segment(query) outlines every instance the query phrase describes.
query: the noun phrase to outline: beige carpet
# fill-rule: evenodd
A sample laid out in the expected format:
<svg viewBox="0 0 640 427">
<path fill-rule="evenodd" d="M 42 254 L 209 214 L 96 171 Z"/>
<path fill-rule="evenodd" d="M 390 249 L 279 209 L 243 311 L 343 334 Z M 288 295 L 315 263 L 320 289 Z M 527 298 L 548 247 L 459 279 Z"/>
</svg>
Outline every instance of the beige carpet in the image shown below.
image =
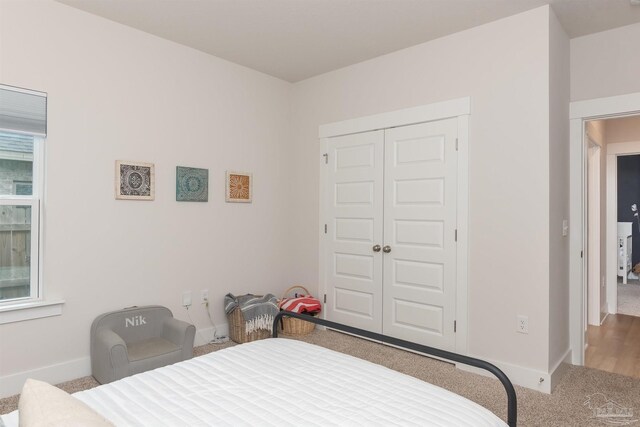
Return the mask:
<svg viewBox="0 0 640 427">
<path fill-rule="evenodd" d="M 635 316 L 640 316 L 640 282 L 636 280 L 631 281 L 627 284 L 618 283 L 618 313 Z"/>
<path fill-rule="evenodd" d="M 593 412 L 584 404 L 590 397 L 602 404 L 605 398 L 633 411 L 635 415 L 632 420 L 640 419 L 640 380 L 583 367 L 570 367 L 566 375 L 551 395 L 544 394 L 516 386 L 518 397 L 518 414 L 520 426 L 604 426 L 608 424 L 593 417 Z M 506 398 L 501 384 L 496 380 L 455 369 L 452 365 L 378 344 L 330 331 L 316 331 L 302 340 L 371 361 L 440 386 L 464 396 L 488 408 L 504 419 L 506 415 Z M 98 384 L 90 377 L 86 377 L 58 385 L 69 393 L 94 387 Z M 16 409 L 18 395 L 0 400 L 0 415 Z M 197 356 L 234 344 L 227 344 L 222 346 L 211 344 L 194 349 Z M 639 421 L 632 425 L 640 425 Z"/>
</svg>

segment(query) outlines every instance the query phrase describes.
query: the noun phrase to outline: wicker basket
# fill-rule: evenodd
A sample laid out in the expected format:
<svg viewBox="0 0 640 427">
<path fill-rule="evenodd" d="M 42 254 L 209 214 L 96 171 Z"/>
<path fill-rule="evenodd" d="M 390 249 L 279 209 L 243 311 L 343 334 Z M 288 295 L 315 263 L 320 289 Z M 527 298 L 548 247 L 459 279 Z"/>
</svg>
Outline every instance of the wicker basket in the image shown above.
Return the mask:
<svg viewBox="0 0 640 427">
<path fill-rule="evenodd" d="M 289 317 L 283 317 L 281 325 L 283 333 L 292 336 L 302 336 L 307 335 L 312 332 L 315 328 L 315 324 L 301 319 Z M 283 295 L 283 298 L 285 298 L 289 292 L 297 288 L 302 289 L 306 295 L 310 294 L 308 290 L 304 287 L 299 285 L 294 285 L 286 290 Z"/>
<path fill-rule="evenodd" d="M 241 308 L 235 308 L 231 313 L 227 314 L 227 317 L 229 325 L 229 335 L 231 340 L 240 344 L 271 337 L 271 332 L 266 329 L 258 329 L 246 334 L 245 320 Z"/>
</svg>

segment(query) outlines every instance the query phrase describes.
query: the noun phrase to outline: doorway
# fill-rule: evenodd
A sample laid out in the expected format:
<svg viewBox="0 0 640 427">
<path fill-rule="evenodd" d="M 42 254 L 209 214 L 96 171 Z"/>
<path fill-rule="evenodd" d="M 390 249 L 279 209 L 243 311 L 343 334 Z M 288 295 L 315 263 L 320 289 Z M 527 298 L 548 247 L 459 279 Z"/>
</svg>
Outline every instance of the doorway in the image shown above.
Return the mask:
<svg viewBox="0 0 640 427">
<path fill-rule="evenodd" d="M 638 275 L 640 266 L 640 116 L 627 113 L 616 117 L 603 117 L 591 120 L 572 121 L 572 138 L 579 129 L 576 124 L 581 125 L 582 173 L 582 233 L 574 241 L 581 237 L 585 255 L 579 269 L 582 274 L 581 285 L 582 316 L 580 325 L 581 335 L 584 339 L 573 358 L 574 364 L 582 355 L 582 362 L 585 366 L 640 378 L 640 369 L 636 369 L 635 356 L 640 350 L 640 281 Z M 579 302 L 572 291 L 572 322 L 577 318 L 575 308 Z M 577 337 L 572 323 L 572 341 Z M 572 174 L 572 195 L 575 188 Z M 638 250 L 633 254 L 634 244 Z M 575 259 L 572 251 L 572 265 Z M 572 202 L 572 215 L 575 206 Z"/>
<path fill-rule="evenodd" d="M 640 155 L 633 146 L 629 147 L 622 146 L 618 151 L 625 151 L 629 149 L 632 153 L 621 153 L 617 155 L 616 163 L 617 193 L 617 243 L 616 247 L 618 252 L 617 271 L 615 312 L 619 314 L 634 316 L 640 316 L 640 214 Z M 640 139 L 640 116 L 623 119 L 616 119 L 616 122 L 628 123 L 629 130 L 635 139 Z"/>
</svg>

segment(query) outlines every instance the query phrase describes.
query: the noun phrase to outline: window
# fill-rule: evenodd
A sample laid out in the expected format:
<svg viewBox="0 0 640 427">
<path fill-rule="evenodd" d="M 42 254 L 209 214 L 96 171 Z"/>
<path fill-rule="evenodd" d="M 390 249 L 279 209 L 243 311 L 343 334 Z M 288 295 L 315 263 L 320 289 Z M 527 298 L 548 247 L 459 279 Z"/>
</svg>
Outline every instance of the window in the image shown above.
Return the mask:
<svg viewBox="0 0 640 427">
<path fill-rule="evenodd" d="M 45 300 L 42 281 L 40 236 L 42 232 L 41 208 L 43 192 L 43 156 L 47 125 L 47 97 L 46 93 L 3 85 L 0 84 L 0 324 L 62 314 L 62 300 Z"/>
<path fill-rule="evenodd" d="M 32 195 L 33 187 L 33 186 L 32 182 L 18 181 L 14 181 L 14 190 L 15 188 L 14 194 L 19 195 Z"/>
<path fill-rule="evenodd" d="M 40 177 L 42 138 L 36 136 L 0 131 L 0 303 L 10 301 L 41 298 L 41 290 L 39 279 L 40 196 L 42 185 Z"/>
</svg>

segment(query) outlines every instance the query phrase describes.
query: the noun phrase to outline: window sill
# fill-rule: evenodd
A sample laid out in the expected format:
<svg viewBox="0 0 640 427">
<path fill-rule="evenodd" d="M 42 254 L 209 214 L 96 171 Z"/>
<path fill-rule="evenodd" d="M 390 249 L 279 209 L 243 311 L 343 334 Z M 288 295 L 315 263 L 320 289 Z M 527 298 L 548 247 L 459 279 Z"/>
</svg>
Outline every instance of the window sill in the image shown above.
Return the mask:
<svg viewBox="0 0 640 427">
<path fill-rule="evenodd" d="M 4 306 L 0 305 L 0 325 L 10 323 L 24 321 L 41 318 L 62 315 L 62 307 L 66 301 L 62 300 L 45 301 L 41 300 L 39 301 L 35 301 L 21 302 L 12 304 L 8 304 Z"/>
</svg>

